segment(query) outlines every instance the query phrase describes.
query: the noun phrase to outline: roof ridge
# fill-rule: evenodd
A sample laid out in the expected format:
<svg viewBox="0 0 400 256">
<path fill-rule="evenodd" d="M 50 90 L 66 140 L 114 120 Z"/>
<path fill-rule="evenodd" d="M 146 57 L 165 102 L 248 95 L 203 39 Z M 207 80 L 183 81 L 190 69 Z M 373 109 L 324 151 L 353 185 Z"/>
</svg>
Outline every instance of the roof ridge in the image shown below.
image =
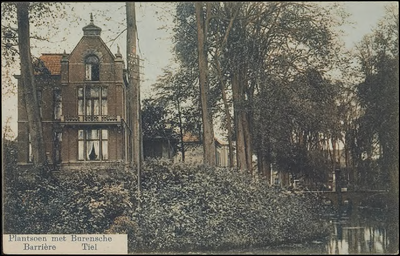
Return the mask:
<svg viewBox="0 0 400 256">
<path fill-rule="evenodd" d="M 43 55 L 62 55 L 65 53 L 40 53 Z"/>
</svg>

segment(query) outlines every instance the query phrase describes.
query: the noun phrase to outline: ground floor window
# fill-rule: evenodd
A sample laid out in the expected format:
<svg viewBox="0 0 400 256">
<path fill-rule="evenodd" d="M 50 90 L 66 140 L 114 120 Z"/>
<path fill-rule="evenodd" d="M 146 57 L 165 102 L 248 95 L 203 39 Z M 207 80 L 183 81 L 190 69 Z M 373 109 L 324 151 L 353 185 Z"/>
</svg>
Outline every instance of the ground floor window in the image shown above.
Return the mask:
<svg viewBox="0 0 400 256">
<path fill-rule="evenodd" d="M 33 162 L 33 153 L 32 149 L 31 136 L 29 132 L 28 137 L 28 162 L 31 162 L 29 163 Z"/>
<path fill-rule="evenodd" d="M 62 136 L 62 132 L 55 132 L 54 135 L 54 160 L 56 164 L 57 164 L 61 163 L 62 159 L 61 158 L 61 148 Z"/>
<path fill-rule="evenodd" d="M 86 130 L 78 130 L 78 160 L 94 161 L 103 160 L 108 160 L 108 130 L 104 129 L 90 129 Z"/>
</svg>

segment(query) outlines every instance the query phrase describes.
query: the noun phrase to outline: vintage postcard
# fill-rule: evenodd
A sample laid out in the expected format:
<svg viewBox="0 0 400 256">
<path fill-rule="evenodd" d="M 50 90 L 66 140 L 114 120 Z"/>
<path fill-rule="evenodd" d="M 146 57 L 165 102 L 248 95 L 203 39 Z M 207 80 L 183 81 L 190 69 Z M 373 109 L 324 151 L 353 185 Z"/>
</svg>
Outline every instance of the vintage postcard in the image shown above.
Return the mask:
<svg viewBox="0 0 400 256">
<path fill-rule="evenodd" d="M 399 73 L 398 2 L 276 2 L 1 2 L 2 96 L 2 164 L 3 234 L 2 253 L 7 254 L 398 254 L 399 240 Z"/>
</svg>

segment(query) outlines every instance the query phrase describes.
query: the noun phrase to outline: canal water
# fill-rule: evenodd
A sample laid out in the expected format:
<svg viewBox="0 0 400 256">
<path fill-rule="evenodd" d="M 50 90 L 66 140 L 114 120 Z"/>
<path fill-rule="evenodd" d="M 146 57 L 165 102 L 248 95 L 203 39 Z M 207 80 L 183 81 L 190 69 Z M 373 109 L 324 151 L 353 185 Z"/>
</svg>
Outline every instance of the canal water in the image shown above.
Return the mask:
<svg viewBox="0 0 400 256">
<path fill-rule="evenodd" d="M 381 211 L 375 211 L 359 209 L 349 214 L 344 214 L 340 216 L 335 215 L 327 216 L 326 221 L 330 228 L 330 232 L 329 236 L 316 240 L 305 243 L 259 248 L 254 248 L 243 250 L 232 250 L 229 254 L 279 254 L 283 255 L 294 254 L 314 254 L 318 255 L 325 254 L 399 254 L 399 229 L 398 220 L 391 220 L 387 218 L 385 213 Z"/>
</svg>

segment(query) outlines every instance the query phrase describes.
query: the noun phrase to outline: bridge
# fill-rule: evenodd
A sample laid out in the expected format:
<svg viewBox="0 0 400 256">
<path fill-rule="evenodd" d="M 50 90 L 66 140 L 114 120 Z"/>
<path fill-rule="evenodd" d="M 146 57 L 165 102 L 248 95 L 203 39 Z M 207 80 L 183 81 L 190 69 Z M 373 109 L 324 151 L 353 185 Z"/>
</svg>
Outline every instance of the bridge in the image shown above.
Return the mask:
<svg viewBox="0 0 400 256">
<path fill-rule="evenodd" d="M 319 195 L 325 203 L 333 205 L 337 209 L 339 206 L 348 205 L 355 207 L 359 206 L 361 203 L 371 201 L 376 201 L 384 203 L 384 198 L 387 198 L 388 192 L 387 190 L 362 190 L 358 191 L 305 191 L 303 192 L 315 193 Z"/>
</svg>

